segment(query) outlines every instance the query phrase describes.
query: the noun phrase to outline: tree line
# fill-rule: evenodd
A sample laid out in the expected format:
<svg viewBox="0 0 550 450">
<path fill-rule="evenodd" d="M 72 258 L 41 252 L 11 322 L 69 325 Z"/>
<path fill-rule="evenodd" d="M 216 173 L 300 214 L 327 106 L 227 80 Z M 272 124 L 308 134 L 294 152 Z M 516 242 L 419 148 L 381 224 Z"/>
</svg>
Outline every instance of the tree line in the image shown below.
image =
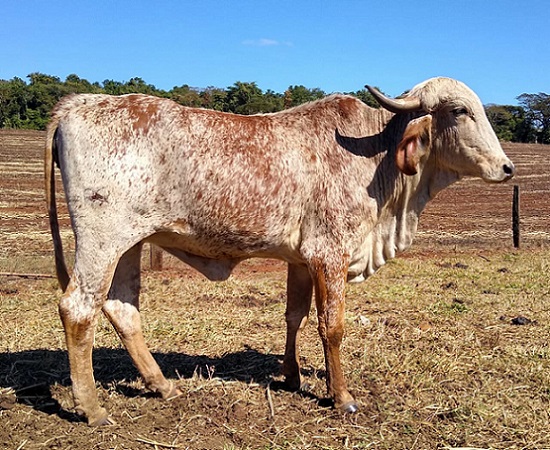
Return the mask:
<svg viewBox="0 0 550 450">
<path fill-rule="evenodd" d="M 291 85 L 282 94 L 270 90 L 262 91 L 255 82 L 237 82 L 226 88 L 211 87 L 203 88 L 195 88 L 188 85 L 175 86 L 169 91 L 159 89 L 138 77 L 132 78 L 125 82 L 110 80 L 92 83 L 73 74 L 68 76 L 63 82 L 59 77 L 38 73 L 27 75 L 28 81 L 15 77 L 10 80 L 0 80 L 0 128 L 45 129 L 52 108 L 60 98 L 71 93 L 102 93 L 116 95 L 135 93 L 141 93 L 171 99 L 184 106 L 199 107 L 242 114 L 250 114 L 274 112 L 325 97 L 327 93 L 317 88 L 310 89 L 302 85 Z M 486 104 L 487 115 L 500 140 L 515 142 L 536 142 L 550 144 L 550 95 L 543 93 L 533 94 L 523 93 L 516 98 L 521 106 Z M 366 89 L 347 93 L 357 97 L 372 107 L 378 107 L 377 103 Z"/>
<path fill-rule="evenodd" d="M 317 88 L 311 89 L 301 85 L 291 86 L 282 94 L 269 90 L 263 92 L 255 82 L 237 82 L 226 88 L 209 87 L 202 89 L 190 87 L 189 85 L 176 86 L 168 91 L 162 90 L 137 77 L 125 82 L 110 80 L 92 83 L 73 74 L 68 76 L 63 82 L 59 77 L 38 73 L 33 73 L 28 76 L 29 82 L 17 77 L 10 80 L 0 80 L 0 128 L 45 129 L 52 109 L 60 98 L 71 93 L 99 93 L 115 95 L 134 93 L 141 93 L 171 99 L 184 106 L 199 107 L 241 114 L 249 114 L 275 112 L 307 102 L 326 97 L 326 93 Z M 360 91 L 349 93 L 357 96 L 371 106 L 377 106 L 376 102 L 369 92 L 365 89 Z"/>
</svg>

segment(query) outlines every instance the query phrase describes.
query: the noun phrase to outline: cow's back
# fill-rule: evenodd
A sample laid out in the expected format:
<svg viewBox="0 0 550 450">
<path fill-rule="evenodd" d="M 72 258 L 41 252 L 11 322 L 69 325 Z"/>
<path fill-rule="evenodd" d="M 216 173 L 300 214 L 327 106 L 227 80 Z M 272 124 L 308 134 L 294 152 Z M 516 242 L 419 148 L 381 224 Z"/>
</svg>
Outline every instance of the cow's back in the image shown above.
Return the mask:
<svg viewBox="0 0 550 450">
<path fill-rule="evenodd" d="M 334 136 L 338 114 L 318 115 L 310 111 L 275 115 L 242 116 L 180 106 L 169 100 L 134 94 L 125 96 L 79 95 L 69 97 L 57 107 L 53 120 L 58 122 L 58 152 L 75 231 L 99 227 L 132 230 L 142 238 L 158 232 L 177 233 L 180 240 L 177 244 L 212 258 L 245 255 L 286 253 L 288 259 L 301 242 L 304 221 L 313 220 L 310 215 L 319 213 L 318 203 L 323 196 L 332 195 L 332 214 L 341 208 L 342 189 L 348 189 L 353 180 L 339 180 L 348 156 L 338 148 Z"/>
</svg>

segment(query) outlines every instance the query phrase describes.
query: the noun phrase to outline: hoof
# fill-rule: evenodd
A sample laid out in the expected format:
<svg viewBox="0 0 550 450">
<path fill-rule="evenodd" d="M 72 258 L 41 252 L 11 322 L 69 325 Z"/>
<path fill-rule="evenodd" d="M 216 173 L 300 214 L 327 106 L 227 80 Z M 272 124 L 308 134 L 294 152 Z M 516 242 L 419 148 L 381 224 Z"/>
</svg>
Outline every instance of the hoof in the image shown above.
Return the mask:
<svg viewBox="0 0 550 450">
<path fill-rule="evenodd" d="M 116 421 L 114 421 L 107 413 L 104 409 L 100 415 L 93 418 L 90 417 L 88 420 L 88 425 L 92 427 L 106 426 L 110 426 L 117 425 Z"/>
<path fill-rule="evenodd" d="M 171 390 L 167 396 L 163 397 L 165 401 L 166 400 L 169 401 L 173 400 L 182 395 L 183 395 L 183 393 L 180 389 L 175 386 L 173 386 Z"/>
<path fill-rule="evenodd" d="M 155 392 L 161 396 L 163 400 L 171 400 L 177 398 L 184 393 L 171 381 L 166 381 L 166 384 L 160 387 L 154 386 L 149 385 L 148 388 L 154 392 Z"/>
<path fill-rule="evenodd" d="M 293 380 L 286 378 L 283 383 L 284 389 L 285 390 L 289 392 L 299 392 L 303 390 L 304 390 L 305 383 L 301 383 L 299 379 L 298 380 L 292 379 Z"/>
<path fill-rule="evenodd" d="M 351 401 L 343 404 L 338 407 L 342 412 L 352 414 L 357 412 L 358 410 L 358 406 L 356 402 L 355 401 Z"/>
</svg>

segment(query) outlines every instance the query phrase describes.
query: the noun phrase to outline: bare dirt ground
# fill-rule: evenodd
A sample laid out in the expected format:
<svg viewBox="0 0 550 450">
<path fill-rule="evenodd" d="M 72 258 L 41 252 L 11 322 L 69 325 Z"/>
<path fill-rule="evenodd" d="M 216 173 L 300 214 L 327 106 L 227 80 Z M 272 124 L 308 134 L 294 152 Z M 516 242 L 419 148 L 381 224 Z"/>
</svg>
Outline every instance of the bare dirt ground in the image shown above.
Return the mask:
<svg viewBox="0 0 550 450">
<path fill-rule="evenodd" d="M 146 335 L 155 356 L 169 378 L 176 379 L 186 393 L 168 404 L 146 392 L 131 362 L 107 324 L 100 322 L 94 355 L 95 374 L 101 397 L 120 425 L 97 430 L 84 425 L 73 412 L 64 340 L 55 305 L 60 292 L 53 277 L 53 261 L 43 191 L 42 132 L 0 130 L 0 271 L 46 275 L 40 278 L 0 275 L 0 447 L 12 449 L 96 449 L 225 448 L 447 448 L 473 446 L 489 448 L 544 448 L 550 441 L 542 423 L 548 423 L 549 394 L 547 328 L 537 327 L 536 342 L 527 341 L 528 356 L 516 349 L 527 337 L 504 324 L 517 312 L 518 289 L 529 301 L 524 314 L 539 312 L 539 323 L 547 318 L 542 301 L 548 298 L 548 288 L 539 280 L 530 280 L 529 271 L 548 272 L 545 251 L 549 244 L 548 215 L 550 211 L 550 147 L 538 145 L 504 144 L 504 148 L 518 168 L 517 178 L 505 185 L 489 185 L 477 180 L 464 180 L 439 194 L 424 212 L 416 241 L 400 262 L 390 264 L 373 283 L 350 287 L 346 367 L 352 389 L 364 403 L 359 414 L 349 417 L 323 407 L 324 365 L 314 325 L 304 339 L 303 372 L 312 386 L 312 395 L 300 396 L 278 390 L 277 374 L 284 342 L 284 266 L 275 260 L 246 262 L 226 284 L 211 284 L 167 256 L 163 272 L 145 271 L 142 307 Z M 521 250 L 512 249 L 511 206 L 513 183 L 521 190 Z M 59 209 L 67 253 L 74 248 L 66 208 Z M 482 370 L 487 361 L 500 355 L 507 363 Z M 541 390 L 519 398 L 518 392 L 528 391 L 527 384 Z M 476 301 L 488 307 L 473 315 Z M 519 424 L 526 416 L 533 416 L 531 425 Z M 517 381 L 524 366 L 527 379 Z M 456 329 L 456 318 L 477 323 L 464 322 Z M 375 342 L 375 348 L 357 342 Z"/>
</svg>

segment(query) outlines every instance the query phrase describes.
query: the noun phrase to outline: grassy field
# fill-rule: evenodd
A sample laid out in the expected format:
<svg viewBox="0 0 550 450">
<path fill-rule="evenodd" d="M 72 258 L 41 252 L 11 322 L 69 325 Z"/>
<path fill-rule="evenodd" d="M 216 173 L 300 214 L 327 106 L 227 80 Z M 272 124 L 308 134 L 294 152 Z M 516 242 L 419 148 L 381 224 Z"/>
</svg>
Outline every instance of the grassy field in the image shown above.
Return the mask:
<svg viewBox="0 0 550 450">
<path fill-rule="evenodd" d="M 547 217 L 550 192 L 547 146 L 506 146 L 506 150 L 518 166 L 523 208 L 521 249 L 512 249 L 509 213 L 511 186 L 488 186 L 470 179 L 442 193 L 425 213 L 416 244 L 401 258 L 394 260 L 363 285 L 348 285 L 343 363 L 350 389 L 360 403 L 360 412 L 348 416 L 323 406 L 325 387 L 324 363 L 314 313 L 304 334 L 302 348 L 303 375 L 312 388 L 310 395 L 295 395 L 280 389 L 279 366 L 284 348 L 285 267 L 277 262 L 246 262 L 228 282 L 212 283 L 167 257 L 163 272 L 143 271 L 142 316 L 147 342 L 165 373 L 180 385 L 185 395 L 167 403 L 147 392 L 111 326 L 102 318 L 97 331 L 93 365 L 101 399 L 119 423 L 115 426 L 99 429 L 89 428 L 73 414 L 64 337 L 56 306 L 60 293 L 55 279 L 0 276 L 0 442 L 6 449 L 290 449 L 459 449 L 550 449 L 549 416 L 550 408 L 550 326 Z M 0 133 L 1 190 L 0 271 L 52 275 L 52 259 L 42 195 L 41 133 L 5 133 Z M 65 236 L 69 253 L 72 247 L 66 214 L 62 211 Z"/>
</svg>

